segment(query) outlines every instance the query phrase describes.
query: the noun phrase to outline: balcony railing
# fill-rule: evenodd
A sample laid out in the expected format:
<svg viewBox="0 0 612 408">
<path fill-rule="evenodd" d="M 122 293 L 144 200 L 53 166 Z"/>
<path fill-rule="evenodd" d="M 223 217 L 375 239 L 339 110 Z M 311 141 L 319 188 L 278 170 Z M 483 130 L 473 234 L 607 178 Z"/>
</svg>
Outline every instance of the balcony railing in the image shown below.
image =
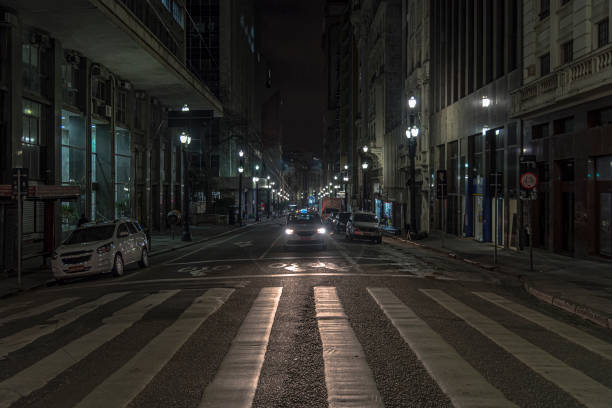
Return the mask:
<svg viewBox="0 0 612 408">
<path fill-rule="evenodd" d="M 608 46 L 571 63 L 563 66 L 550 74 L 520 88 L 512 93 L 512 115 L 516 116 L 555 103 L 568 97 L 587 92 L 599 87 L 612 83 L 612 46 Z"/>
</svg>

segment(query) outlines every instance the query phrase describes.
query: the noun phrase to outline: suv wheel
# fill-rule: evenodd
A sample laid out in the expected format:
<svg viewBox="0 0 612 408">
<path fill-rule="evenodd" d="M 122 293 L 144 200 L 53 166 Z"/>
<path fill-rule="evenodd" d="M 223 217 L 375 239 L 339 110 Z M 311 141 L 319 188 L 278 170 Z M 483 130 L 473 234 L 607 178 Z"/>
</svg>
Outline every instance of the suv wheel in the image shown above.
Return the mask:
<svg viewBox="0 0 612 408">
<path fill-rule="evenodd" d="M 123 276 L 124 272 L 124 265 L 123 260 L 121 254 L 117 253 L 115 257 L 113 268 L 113 274 L 116 276 Z"/>
<path fill-rule="evenodd" d="M 139 262 L 139 266 L 142 268 L 145 268 L 149 266 L 149 261 L 147 249 L 143 247 L 141 255 L 141 258 Z"/>
</svg>

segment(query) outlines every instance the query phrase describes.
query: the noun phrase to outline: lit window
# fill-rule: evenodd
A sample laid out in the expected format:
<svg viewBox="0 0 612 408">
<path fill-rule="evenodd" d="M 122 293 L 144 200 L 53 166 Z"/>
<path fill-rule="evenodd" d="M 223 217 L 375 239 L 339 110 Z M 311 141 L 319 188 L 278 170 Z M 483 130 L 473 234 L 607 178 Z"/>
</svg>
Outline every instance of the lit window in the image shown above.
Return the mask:
<svg viewBox="0 0 612 408">
<path fill-rule="evenodd" d="M 40 126 L 40 116 L 41 104 L 25 99 L 23 101 L 23 119 L 22 142 L 26 144 L 36 145 L 39 144 Z"/>
</svg>

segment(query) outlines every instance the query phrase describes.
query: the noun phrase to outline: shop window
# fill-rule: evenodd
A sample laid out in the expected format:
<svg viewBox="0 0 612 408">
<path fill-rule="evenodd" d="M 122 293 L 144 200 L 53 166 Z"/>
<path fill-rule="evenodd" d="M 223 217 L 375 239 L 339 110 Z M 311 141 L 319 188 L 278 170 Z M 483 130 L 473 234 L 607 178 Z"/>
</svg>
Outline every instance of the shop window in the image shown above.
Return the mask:
<svg viewBox="0 0 612 408">
<path fill-rule="evenodd" d="M 606 156 L 604 157 L 600 157 L 596 159 L 596 181 L 612 181 L 612 156 Z"/>
<path fill-rule="evenodd" d="M 566 118 L 558 119 L 553 122 L 553 130 L 555 135 L 560 134 L 569 133 L 573 131 L 574 129 L 574 118 L 572 117 L 568 117 Z"/>
<path fill-rule="evenodd" d="M 131 136 L 129 131 L 118 127 L 115 133 L 115 217 L 126 217 L 131 215 L 130 195 L 133 185 L 131 174 Z"/>
<path fill-rule="evenodd" d="M 597 31 L 598 35 L 597 39 L 598 43 L 598 47 L 602 47 L 608 44 L 609 42 L 609 18 L 606 18 L 602 20 L 597 24 Z"/>
<path fill-rule="evenodd" d="M 540 67 L 540 74 L 541 76 L 545 76 L 549 74 L 550 72 L 550 55 L 551 54 L 547 53 L 539 57 Z"/>
<path fill-rule="evenodd" d="M 561 64 L 566 64 L 572 61 L 573 59 L 573 40 L 571 40 L 566 42 L 561 45 Z"/>
<path fill-rule="evenodd" d="M 543 124 L 534 125 L 532 128 L 532 139 L 534 140 L 544 138 L 548 136 L 549 136 L 549 127 L 548 123 L 541 123 Z"/>
<path fill-rule="evenodd" d="M 85 177 L 86 173 L 85 162 L 85 142 L 86 138 L 85 131 L 85 122 L 82 116 L 62 109 L 61 124 L 61 183 L 68 185 L 79 185 L 83 191 L 86 183 Z"/>
</svg>

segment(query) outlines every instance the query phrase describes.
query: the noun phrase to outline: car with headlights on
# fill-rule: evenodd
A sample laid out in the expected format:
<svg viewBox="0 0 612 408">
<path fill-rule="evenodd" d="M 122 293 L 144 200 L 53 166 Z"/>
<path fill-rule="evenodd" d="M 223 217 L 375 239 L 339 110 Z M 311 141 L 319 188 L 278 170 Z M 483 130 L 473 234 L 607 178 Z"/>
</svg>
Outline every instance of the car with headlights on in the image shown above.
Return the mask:
<svg viewBox="0 0 612 408">
<path fill-rule="evenodd" d="M 289 215 L 285 226 L 284 235 L 285 240 L 284 245 L 285 248 L 297 246 L 318 246 L 323 250 L 327 248 L 328 233 L 318 213 L 303 211 Z"/>
<path fill-rule="evenodd" d="M 149 265 L 147 236 L 137 221 L 130 219 L 122 219 L 111 222 L 93 223 L 87 223 L 71 232 L 70 236 L 52 253 L 52 271 L 55 278 L 59 281 L 66 279 L 111 272 L 117 276 L 123 276 L 125 266 L 136 262 L 143 268 Z"/>
<path fill-rule="evenodd" d="M 360 239 L 368 239 L 379 244 L 382 243 L 382 231 L 379 225 L 379 222 L 376 214 L 367 212 L 355 212 L 350 217 L 347 223 L 345 232 L 347 240 Z"/>
</svg>

